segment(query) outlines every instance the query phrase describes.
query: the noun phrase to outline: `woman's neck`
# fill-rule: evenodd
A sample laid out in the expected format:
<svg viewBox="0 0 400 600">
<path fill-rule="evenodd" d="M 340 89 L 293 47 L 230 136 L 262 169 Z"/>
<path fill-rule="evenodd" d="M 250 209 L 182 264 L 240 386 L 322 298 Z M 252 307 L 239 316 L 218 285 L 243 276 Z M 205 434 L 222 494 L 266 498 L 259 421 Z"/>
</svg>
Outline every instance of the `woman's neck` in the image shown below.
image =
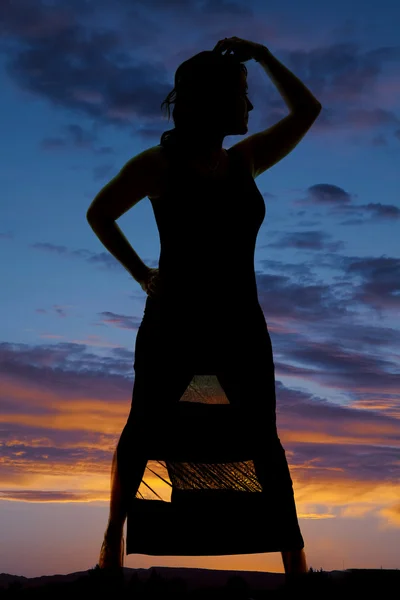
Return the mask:
<svg viewBox="0 0 400 600">
<path fill-rule="evenodd" d="M 183 144 L 186 148 L 190 149 L 190 154 L 194 160 L 207 163 L 213 165 L 220 159 L 224 152 L 222 146 L 223 136 L 199 136 L 198 132 L 195 132 L 190 135 L 186 134 L 181 136 Z"/>
</svg>

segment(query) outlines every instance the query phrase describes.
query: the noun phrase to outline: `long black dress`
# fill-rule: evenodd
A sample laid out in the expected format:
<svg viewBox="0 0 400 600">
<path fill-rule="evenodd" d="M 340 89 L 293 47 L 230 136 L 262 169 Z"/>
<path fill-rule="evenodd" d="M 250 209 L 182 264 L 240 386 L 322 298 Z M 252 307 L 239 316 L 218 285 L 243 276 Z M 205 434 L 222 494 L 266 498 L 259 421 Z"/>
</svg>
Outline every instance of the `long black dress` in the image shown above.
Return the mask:
<svg viewBox="0 0 400 600">
<path fill-rule="evenodd" d="M 129 502 L 126 552 L 154 555 L 211 555 L 257 553 L 300 549 L 305 547 L 298 523 L 291 479 L 285 454 L 277 433 L 274 367 L 271 342 L 265 319 L 258 300 L 254 266 L 254 254 L 257 234 L 265 216 L 264 200 L 235 147 L 228 150 L 229 164 L 227 176 L 220 180 L 201 177 L 184 164 L 185 156 L 161 144 L 169 162 L 166 193 L 152 204 L 160 236 L 161 251 L 159 260 L 160 294 L 156 297 L 147 297 L 144 314 L 136 339 L 134 368 L 135 374 L 131 411 L 128 419 L 132 461 L 140 455 L 142 459 L 165 462 L 172 487 L 171 502 L 140 497 L 137 493 Z M 210 377 L 220 385 L 225 395 L 222 399 L 209 392 Z M 126 474 L 130 471 L 125 453 L 120 459 Z"/>
</svg>

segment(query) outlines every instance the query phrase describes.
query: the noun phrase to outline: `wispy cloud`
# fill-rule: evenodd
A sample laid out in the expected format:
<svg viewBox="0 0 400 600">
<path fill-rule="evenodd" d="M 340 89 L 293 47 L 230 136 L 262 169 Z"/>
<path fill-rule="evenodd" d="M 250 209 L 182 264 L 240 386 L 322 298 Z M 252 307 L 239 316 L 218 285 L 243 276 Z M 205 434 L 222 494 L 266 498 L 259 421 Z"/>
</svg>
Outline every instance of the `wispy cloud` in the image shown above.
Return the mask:
<svg viewBox="0 0 400 600">
<path fill-rule="evenodd" d="M 111 350 L 107 359 L 94 356 L 84 347 L 74 344 L 30 347 L 2 343 L 1 350 L 2 491 L 2 500 L 34 502 L 87 502 L 107 499 L 111 456 L 127 416 L 132 385 L 132 357 L 124 349 Z M 375 406 L 373 410 L 336 404 L 307 392 L 293 389 L 283 384 L 278 361 L 276 385 L 280 436 L 286 449 L 299 501 L 299 510 L 303 518 L 334 518 L 333 507 L 341 508 L 354 504 L 354 514 L 362 514 L 359 503 L 368 502 L 368 510 L 385 510 L 384 516 L 398 522 L 395 508 L 400 439 L 397 416 Z M 308 359 L 316 366 L 336 365 L 336 380 L 339 388 L 342 374 L 347 368 L 342 356 L 324 359 L 320 346 Z M 148 471 L 145 479 L 158 493 L 169 494 L 168 486 Z M 349 365 L 357 381 L 357 361 L 354 356 Z M 380 494 L 383 485 L 386 491 L 385 501 Z M 37 490 L 36 483 L 40 479 L 41 491 Z"/>
<path fill-rule="evenodd" d="M 182 0 L 168 3 L 167 20 L 176 12 L 180 17 L 183 9 L 187 10 L 188 30 L 205 20 L 203 39 L 197 40 L 197 47 L 188 39 L 186 52 L 179 49 L 174 42 L 175 34 L 168 40 L 168 32 L 151 15 L 151 10 L 163 11 L 165 7 L 161 1 L 137 2 L 134 7 L 125 0 L 118 0 L 118 11 L 112 10 L 104 0 L 96 3 L 96 13 L 109 18 L 109 28 L 97 28 L 93 4 L 75 1 L 45 7 L 40 1 L 22 0 L 17 6 L 9 0 L 2 5 L 2 40 L 0 51 L 5 55 L 8 75 L 23 90 L 46 100 L 55 106 L 96 119 L 96 122 L 122 127 L 134 119 L 143 125 L 135 134 L 158 138 L 162 128 L 161 102 L 171 90 L 169 69 L 197 52 L 214 47 L 217 40 L 226 35 L 220 27 L 212 31 L 208 30 L 216 14 L 232 23 L 245 16 L 250 28 L 249 37 L 257 36 L 259 25 L 252 9 L 243 4 L 199 3 Z M 283 61 L 321 98 L 324 108 L 313 130 L 337 129 L 366 130 L 384 126 L 399 128 L 399 121 L 394 112 L 384 107 L 366 108 L 360 106 L 362 97 L 373 90 L 379 104 L 379 86 L 382 85 L 382 102 L 397 90 L 387 78 L 381 82 L 386 64 L 399 59 L 399 47 L 378 47 L 364 51 L 354 41 L 311 48 L 281 48 Z M 268 97 L 260 84 L 254 82 L 254 105 L 261 104 L 268 119 L 275 120 L 279 97 Z M 93 133 L 85 132 L 79 125 L 71 124 L 70 131 L 74 143 L 82 147 L 92 147 L 94 140 Z M 278 28 L 272 20 L 258 35 L 279 40 Z M 41 143 L 46 148 L 63 148 L 66 141 L 57 136 Z M 135 53 L 132 57 L 132 39 L 135 46 Z"/>
</svg>

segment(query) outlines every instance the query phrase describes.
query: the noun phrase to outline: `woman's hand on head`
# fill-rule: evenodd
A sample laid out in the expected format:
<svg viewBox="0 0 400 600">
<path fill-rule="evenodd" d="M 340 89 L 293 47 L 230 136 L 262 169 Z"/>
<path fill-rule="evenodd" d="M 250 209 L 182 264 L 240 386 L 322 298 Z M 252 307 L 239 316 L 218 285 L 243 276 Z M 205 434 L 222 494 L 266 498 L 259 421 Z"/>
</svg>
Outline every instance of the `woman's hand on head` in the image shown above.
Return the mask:
<svg viewBox="0 0 400 600">
<path fill-rule="evenodd" d="M 219 41 L 213 49 L 213 51 L 223 53 L 226 49 L 226 54 L 233 52 L 240 62 L 245 62 L 251 59 L 257 60 L 262 52 L 266 49 L 264 45 L 234 36 Z"/>
</svg>

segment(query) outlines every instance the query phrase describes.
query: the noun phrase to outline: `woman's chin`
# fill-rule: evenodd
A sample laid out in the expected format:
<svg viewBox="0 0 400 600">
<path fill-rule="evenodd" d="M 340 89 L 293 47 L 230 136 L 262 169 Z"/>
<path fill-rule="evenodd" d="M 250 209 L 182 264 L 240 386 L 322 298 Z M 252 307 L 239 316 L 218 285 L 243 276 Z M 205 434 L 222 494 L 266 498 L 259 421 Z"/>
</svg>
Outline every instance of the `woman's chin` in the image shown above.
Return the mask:
<svg viewBox="0 0 400 600">
<path fill-rule="evenodd" d="M 244 134 L 248 132 L 248 124 L 247 120 L 243 120 L 235 125 L 235 127 L 234 125 L 228 134 L 225 135 L 237 135 Z"/>
</svg>

